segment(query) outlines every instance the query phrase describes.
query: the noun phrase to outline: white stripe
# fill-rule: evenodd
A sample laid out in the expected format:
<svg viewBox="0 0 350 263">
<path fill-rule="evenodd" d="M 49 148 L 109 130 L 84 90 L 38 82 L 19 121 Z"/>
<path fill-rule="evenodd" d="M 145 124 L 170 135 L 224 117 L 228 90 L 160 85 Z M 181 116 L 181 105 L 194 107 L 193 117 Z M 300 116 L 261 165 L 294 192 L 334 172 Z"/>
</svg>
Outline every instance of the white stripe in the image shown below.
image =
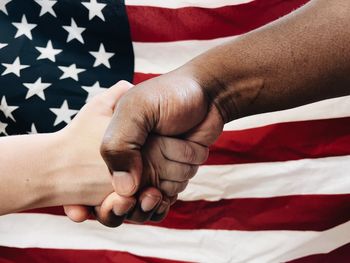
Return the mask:
<svg viewBox="0 0 350 263">
<path fill-rule="evenodd" d="M 322 119 L 326 119 L 346 117 L 350 117 L 350 96 L 341 97 L 322 101 L 292 109 L 283 111 L 268 113 L 251 116 L 239 119 L 231 122 L 225 125 L 224 130 L 239 130 L 246 129 L 284 122 L 300 121 Z"/>
<path fill-rule="evenodd" d="M 198 0 L 125 0 L 125 4 L 128 6 L 149 6 L 167 8 L 173 8 L 192 7 L 215 8 L 226 6 L 238 5 L 253 2 L 253 0 Z"/>
<path fill-rule="evenodd" d="M 218 38 L 213 40 L 192 40 L 168 42 L 151 43 L 137 42 L 133 42 L 135 57 L 135 72 L 161 74 L 168 72 L 181 66 L 196 56 L 208 50 L 209 49 L 234 39 L 235 37 Z"/>
<path fill-rule="evenodd" d="M 179 195 L 179 199 L 187 201 L 202 200 L 216 201 L 222 199 L 240 198 L 269 197 L 308 194 L 346 194 L 350 193 L 350 156 L 341 156 L 316 159 L 304 159 L 295 161 L 230 165 L 220 165 L 202 166 L 195 177 L 191 179 L 189 184 L 185 191 Z"/>
<path fill-rule="evenodd" d="M 305 231 L 251 231 L 197 230 L 175 230 L 149 226 L 129 225 L 123 225 L 115 230 L 104 227 L 93 221 L 89 221 L 81 224 L 75 224 L 64 217 L 40 214 L 16 214 L 0 217 L 0 245 L 5 246 L 26 248 L 31 247 L 65 249 L 103 249 L 117 251 L 127 251 L 136 255 L 187 261 L 202 262 L 280 262 L 318 253 L 327 253 L 345 244 L 350 241 L 350 222 L 323 232 Z"/>
</svg>

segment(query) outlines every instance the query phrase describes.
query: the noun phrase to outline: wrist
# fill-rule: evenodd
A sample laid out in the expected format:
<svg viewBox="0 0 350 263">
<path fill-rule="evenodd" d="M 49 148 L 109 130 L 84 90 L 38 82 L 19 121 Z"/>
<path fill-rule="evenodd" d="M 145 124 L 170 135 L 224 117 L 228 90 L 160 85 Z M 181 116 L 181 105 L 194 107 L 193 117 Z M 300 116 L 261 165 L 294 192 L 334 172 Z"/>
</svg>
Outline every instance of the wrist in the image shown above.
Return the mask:
<svg viewBox="0 0 350 263">
<path fill-rule="evenodd" d="M 18 160 L 28 160 L 19 164 L 14 170 L 14 174 L 22 174 L 23 180 L 14 181 L 18 189 L 26 197 L 21 199 L 15 198 L 13 206 L 17 212 L 18 211 L 51 206 L 56 206 L 61 204 L 60 199 L 61 195 L 60 191 L 59 182 L 60 175 L 64 169 L 65 165 L 62 156 L 64 156 L 64 147 L 62 143 L 62 138 L 56 133 L 50 134 L 24 135 L 13 139 L 21 143 L 22 153 L 16 153 Z M 27 149 L 31 149 L 30 156 L 26 156 Z"/>
<path fill-rule="evenodd" d="M 47 137 L 47 147 L 45 152 L 44 150 L 44 158 L 43 158 L 46 168 L 46 174 L 45 187 L 42 189 L 46 189 L 42 194 L 40 207 L 52 206 L 57 206 L 64 205 L 67 199 L 71 198 L 74 193 L 70 190 L 69 183 L 74 183 L 74 181 L 68 179 L 74 179 L 67 177 L 71 163 L 72 152 L 69 146 L 66 134 L 61 131 L 53 133 L 44 135 Z"/>
<path fill-rule="evenodd" d="M 47 177 L 45 189 L 48 189 L 43 197 L 41 206 L 58 206 L 70 204 L 83 204 L 83 198 L 81 194 L 82 191 L 80 182 L 80 177 L 75 175 L 80 172 L 76 171 L 77 161 L 80 157 L 78 151 L 74 146 L 75 145 L 72 141 L 68 132 L 64 129 L 62 130 L 51 134 L 47 134 L 48 140 L 47 144 L 48 148 L 45 154 Z M 80 176 L 84 176 L 82 173 Z"/>
<path fill-rule="evenodd" d="M 55 134 L 37 134 L 35 135 L 29 135 L 9 136 L 1 140 L 1 149 L 7 154 L 0 158 L 2 163 L 1 170 L 3 182 L 0 194 L 1 203 L 0 214 L 3 214 L 37 208 L 59 205 L 59 195 L 57 189 L 57 176 L 64 165 L 61 164 L 61 143 Z"/>
<path fill-rule="evenodd" d="M 60 147 L 57 166 L 54 176 L 55 188 L 55 196 L 59 205 L 87 205 L 92 206 L 99 205 L 107 195 L 113 192 L 110 173 L 98 150 L 100 145 L 99 140 L 92 139 L 81 134 L 80 131 L 69 126 L 56 133 L 56 140 Z"/>
<path fill-rule="evenodd" d="M 199 56 L 185 65 L 184 68 L 191 73 L 200 85 L 209 103 L 215 106 L 223 119 L 224 123 L 252 114 L 254 110 L 254 104 L 259 96 L 265 84 L 264 69 L 263 61 L 257 61 L 257 59 L 246 54 L 248 51 L 242 52 L 246 49 L 245 41 L 238 40 L 232 43 L 215 48 Z"/>
</svg>

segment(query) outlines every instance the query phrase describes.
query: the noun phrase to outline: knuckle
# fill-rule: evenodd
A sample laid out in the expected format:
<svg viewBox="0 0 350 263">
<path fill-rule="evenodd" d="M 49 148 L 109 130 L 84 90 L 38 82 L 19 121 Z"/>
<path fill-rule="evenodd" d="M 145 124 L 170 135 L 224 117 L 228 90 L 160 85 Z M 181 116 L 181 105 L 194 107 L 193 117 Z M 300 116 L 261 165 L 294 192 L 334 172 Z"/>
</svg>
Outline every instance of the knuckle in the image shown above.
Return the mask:
<svg viewBox="0 0 350 263">
<path fill-rule="evenodd" d="M 100 147 L 100 152 L 103 157 L 108 157 L 106 156 L 114 155 L 115 153 L 115 146 L 113 142 L 110 138 L 104 138 L 104 139 Z"/>
<path fill-rule="evenodd" d="M 173 183 L 169 181 L 162 181 L 160 185 L 160 189 L 167 195 L 170 196 L 175 195 L 172 193 L 176 192 L 174 190 L 175 186 L 174 188 L 174 183 Z"/>
<path fill-rule="evenodd" d="M 186 181 L 192 178 L 196 173 L 198 169 L 198 166 L 192 165 L 187 165 L 185 170 L 183 178 L 185 182 Z"/>
<path fill-rule="evenodd" d="M 186 187 L 188 183 L 188 181 L 182 182 L 181 183 L 175 182 L 165 181 L 161 183 L 161 188 L 165 193 L 168 196 L 174 196 L 183 191 Z"/>
<path fill-rule="evenodd" d="M 184 191 L 186 188 L 188 184 L 188 181 L 184 181 L 186 182 L 182 182 L 181 185 L 180 183 L 177 189 L 177 192 L 174 194 L 177 194 Z"/>
<path fill-rule="evenodd" d="M 116 143 L 117 139 L 106 136 L 105 136 L 100 147 L 100 153 L 105 160 L 113 159 L 117 156 L 125 153 L 128 150 L 123 150 L 126 148 L 121 145 L 122 144 Z"/>
<path fill-rule="evenodd" d="M 202 164 L 206 162 L 208 160 L 209 156 L 209 148 L 207 147 L 205 147 L 203 151 L 202 158 L 201 156 L 200 164 Z"/>
<path fill-rule="evenodd" d="M 184 151 L 183 153 L 185 160 L 189 162 L 189 163 L 193 163 L 196 159 L 196 153 L 194 149 L 188 144 L 190 143 L 186 143 L 185 145 L 184 143 Z"/>
<path fill-rule="evenodd" d="M 95 105 L 101 105 L 102 103 L 102 105 L 106 102 L 103 99 L 103 94 L 99 94 L 95 95 L 92 99 L 91 98 L 89 102 Z"/>
<path fill-rule="evenodd" d="M 134 151 L 136 150 L 140 150 L 140 146 L 132 140 L 127 139 L 129 138 L 129 137 L 125 131 L 119 131 L 117 132 L 113 129 L 108 128 L 102 140 L 102 142 L 100 146 L 100 151 L 102 155 L 107 157 L 109 156 L 113 156 L 121 154 L 126 154 L 124 153 Z"/>
</svg>

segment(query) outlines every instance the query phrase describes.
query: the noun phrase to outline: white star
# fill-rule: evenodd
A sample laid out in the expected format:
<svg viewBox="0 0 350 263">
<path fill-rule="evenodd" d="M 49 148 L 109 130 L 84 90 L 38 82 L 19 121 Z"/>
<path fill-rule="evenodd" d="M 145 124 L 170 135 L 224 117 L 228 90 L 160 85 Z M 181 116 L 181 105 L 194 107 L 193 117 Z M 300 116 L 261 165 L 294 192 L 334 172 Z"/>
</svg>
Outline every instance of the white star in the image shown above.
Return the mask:
<svg viewBox="0 0 350 263">
<path fill-rule="evenodd" d="M 20 71 L 25 68 L 29 67 L 29 65 L 22 65 L 21 66 L 19 57 L 17 57 L 12 64 L 2 63 L 3 66 L 6 67 L 6 70 L 1 74 L 4 75 L 12 73 L 20 77 Z"/>
<path fill-rule="evenodd" d="M 42 82 L 41 78 L 39 78 L 33 83 L 23 83 L 23 84 L 27 89 L 28 87 L 28 91 L 26 95 L 26 99 L 27 99 L 35 95 L 36 95 L 42 99 L 45 100 L 45 97 L 44 90 L 50 86 L 51 86 L 51 83 L 42 83 Z"/>
<path fill-rule="evenodd" d="M 44 14 L 48 13 L 54 16 L 55 17 L 57 17 L 55 11 L 54 13 L 53 7 L 56 3 L 58 1 L 52 0 L 35 0 L 35 2 L 41 6 L 40 16 L 44 15 Z"/>
<path fill-rule="evenodd" d="M 81 3 L 89 10 L 89 20 L 91 20 L 96 16 L 105 21 L 105 19 L 103 15 L 102 10 L 106 5 L 106 4 L 99 3 L 98 4 L 96 0 L 90 0 L 90 2 L 85 2 Z"/>
<path fill-rule="evenodd" d="M 7 11 L 6 6 L 11 0 L 0 0 L 0 10 L 2 11 L 7 15 L 8 15 Z"/>
<path fill-rule="evenodd" d="M 19 107 L 17 106 L 9 106 L 7 103 L 5 95 L 3 98 L 2 96 L 0 107 L 0 112 L 1 110 L 4 114 L 6 118 L 10 118 L 14 121 L 15 121 L 14 116 L 13 118 L 12 112 L 16 110 Z"/>
<path fill-rule="evenodd" d="M 79 110 L 75 110 L 69 109 L 68 105 L 67 100 L 65 100 L 60 108 L 50 108 L 50 109 L 56 116 L 55 123 L 54 121 L 54 126 L 55 126 L 63 121 L 64 122 L 68 124 L 71 120 L 71 117 L 77 113 L 78 111 Z"/>
<path fill-rule="evenodd" d="M 64 66 L 59 66 L 59 69 L 64 72 L 63 73 L 60 78 L 60 79 L 71 78 L 77 81 L 79 80 L 78 78 L 78 74 L 85 71 L 85 69 L 77 68 L 75 64 L 73 64 L 68 67 Z"/>
<path fill-rule="evenodd" d="M 111 68 L 110 66 L 109 59 L 115 55 L 115 54 L 110 52 L 106 52 L 103 44 L 101 43 L 98 51 L 96 52 L 89 52 L 91 55 L 95 57 L 95 61 L 93 67 L 96 67 L 102 64 L 106 66 L 107 68 Z"/>
<path fill-rule="evenodd" d="M 0 120 L 0 135 L 2 133 L 6 135 L 8 135 L 6 131 L 6 127 L 9 125 L 6 123 L 2 123 Z"/>
<path fill-rule="evenodd" d="M 38 25 L 34 24 L 28 23 L 26 18 L 24 14 L 20 23 L 12 23 L 17 29 L 17 34 L 16 32 L 15 38 L 19 37 L 19 36 L 23 35 L 27 36 L 31 41 L 32 39 L 31 29 L 32 30 Z"/>
<path fill-rule="evenodd" d="M 62 49 L 55 49 L 53 48 L 51 40 L 49 40 L 46 47 L 45 48 L 41 47 L 36 47 L 37 50 L 41 53 L 39 57 L 36 59 L 46 59 L 46 58 L 54 62 L 55 62 L 55 56 L 61 52 L 62 52 Z"/>
<path fill-rule="evenodd" d="M 99 82 L 97 82 L 92 86 L 82 86 L 82 90 L 83 89 L 88 92 L 88 96 L 87 97 L 86 102 L 90 101 L 93 97 L 102 92 L 106 90 L 106 88 L 100 86 Z"/>
<path fill-rule="evenodd" d="M 1 43 L 0 44 L 0 49 L 1 49 L 7 46 L 9 44 Z"/>
<path fill-rule="evenodd" d="M 30 134 L 37 134 L 38 133 L 34 123 L 32 123 L 31 127 L 31 131 L 27 133 Z"/>
<path fill-rule="evenodd" d="M 85 32 L 85 28 L 81 27 L 78 27 L 73 18 L 71 20 L 71 26 L 63 26 L 64 29 L 68 32 L 67 43 L 74 39 L 76 39 L 83 44 L 84 44 L 84 42 L 83 38 L 81 34 L 82 34 L 84 30 Z"/>
</svg>

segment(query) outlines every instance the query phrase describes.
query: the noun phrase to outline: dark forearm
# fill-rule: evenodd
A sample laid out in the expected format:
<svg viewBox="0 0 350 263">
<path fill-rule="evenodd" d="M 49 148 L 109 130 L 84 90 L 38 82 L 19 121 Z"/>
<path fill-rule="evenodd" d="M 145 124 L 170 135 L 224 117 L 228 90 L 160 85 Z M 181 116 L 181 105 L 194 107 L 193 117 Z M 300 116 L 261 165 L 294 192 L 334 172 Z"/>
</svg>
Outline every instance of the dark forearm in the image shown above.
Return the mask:
<svg viewBox="0 0 350 263">
<path fill-rule="evenodd" d="M 225 121 L 253 114 L 290 108 L 315 101 L 350 94 L 350 0 L 336 0 L 332 1 L 320 0 L 315 0 L 299 10 L 271 24 L 243 36 L 231 42 L 213 49 L 196 58 L 185 66 L 195 74 L 208 95 L 218 107 Z"/>
</svg>

